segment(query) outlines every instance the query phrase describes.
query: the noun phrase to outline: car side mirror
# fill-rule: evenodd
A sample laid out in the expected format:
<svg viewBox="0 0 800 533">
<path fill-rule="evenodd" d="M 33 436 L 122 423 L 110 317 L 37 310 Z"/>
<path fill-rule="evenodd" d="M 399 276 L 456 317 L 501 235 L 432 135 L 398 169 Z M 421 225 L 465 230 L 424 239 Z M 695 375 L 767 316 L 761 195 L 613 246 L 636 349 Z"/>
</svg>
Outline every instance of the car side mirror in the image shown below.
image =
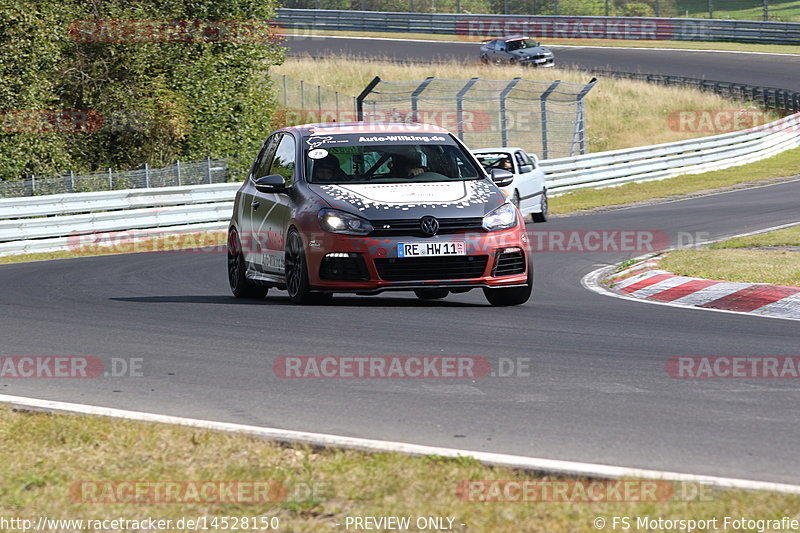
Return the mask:
<svg viewBox="0 0 800 533">
<path fill-rule="evenodd" d="M 266 193 L 275 193 L 284 192 L 286 189 L 286 182 L 284 177 L 278 174 L 272 174 L 255 179 L 254 182 L 255 187 L 259 192 Z"/>
<path fill-rule="evenodd" d="M 510 172 L 506 170 L 502 169 L 491 169 L 491 178 L 494 183 L 499 187 L 505 187 L 509 185 L 513 182 L 514 175 Z"/>
<path fill-rule="evenodd" d="M 532 171 L 533 170 L 533 166 L 531 165 L 521 165 L 520 168 L 520 173 L 527 173 Z"/>
</svg>

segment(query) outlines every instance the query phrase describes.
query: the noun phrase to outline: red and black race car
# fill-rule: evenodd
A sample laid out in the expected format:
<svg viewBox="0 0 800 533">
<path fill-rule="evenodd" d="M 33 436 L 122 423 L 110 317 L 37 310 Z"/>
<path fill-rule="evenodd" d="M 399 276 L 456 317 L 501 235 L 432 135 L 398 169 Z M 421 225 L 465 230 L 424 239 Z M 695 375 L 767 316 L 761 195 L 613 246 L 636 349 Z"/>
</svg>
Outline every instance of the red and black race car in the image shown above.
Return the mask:
<svg viewBox="0 0 800 533">
<path fill-rule="evenodd" d="M 456 136 L 438 127 L 420 124 L 343 123 L 288 127 L 271 134 L 259 152 L 250 173 L 237 194 L 228 237 L 228 270 L 231 289 L 237 297 L 263 297 L 269 288 L 287 290 L 293 302 L 326 301 L 334 292 L 373 294 L 389 290 L 413 290 L 420 299 L 435 299 L 481 287 L 492 305 L 517 305 L 528 301 L 534 280 L 523 218 L 500 190 L 514 175 L 498 168 L 488 175 Z"/>
</svg>

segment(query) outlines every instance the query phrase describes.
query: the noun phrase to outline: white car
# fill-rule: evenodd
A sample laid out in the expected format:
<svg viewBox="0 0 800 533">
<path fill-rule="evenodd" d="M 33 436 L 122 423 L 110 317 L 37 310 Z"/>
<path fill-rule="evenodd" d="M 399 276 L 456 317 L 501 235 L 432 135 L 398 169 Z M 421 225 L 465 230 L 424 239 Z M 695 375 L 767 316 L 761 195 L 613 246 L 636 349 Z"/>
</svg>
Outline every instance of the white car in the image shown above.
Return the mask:
<svg viewBox="0 0 800 533">
<path fill-rule="evenodd" d="M 507 195 L 518 208 L 523 215 L 531 214 L 533 222 L 546 222 L 548 214 L 548 203 L 544 172 L 539 168 L 538 159 L 535 155 L 531 157 L 524 149 L 512 147 L 503 148 L 489 148 L 470 151 L 488 172 L 496 168 L 508 170 L 514 174 L 514 178 L 511 184 L 501 189 Z"/>
</svg>

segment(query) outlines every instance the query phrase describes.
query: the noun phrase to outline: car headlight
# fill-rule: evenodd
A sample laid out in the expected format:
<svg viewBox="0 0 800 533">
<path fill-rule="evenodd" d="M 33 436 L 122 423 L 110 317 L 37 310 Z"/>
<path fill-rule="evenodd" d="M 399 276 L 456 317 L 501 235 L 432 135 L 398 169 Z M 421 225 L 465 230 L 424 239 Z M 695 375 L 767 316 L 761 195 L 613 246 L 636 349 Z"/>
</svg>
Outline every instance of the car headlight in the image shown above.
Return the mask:
<svg viewBox="0 0 800 533">
<path fill-rule="evenodd" d="M 515 207 L 512 204 L 506 203 L 501 206 L 490 213 L 483 217 L 483 228 L 489 231 L 508 229 L 515 226 L 517 222 L 517 216 Z"/>
<path fill-rule="evenodd" d="M 321 209 L 318 214 L 320 225 L 324 230 L 332 233 L 356 235 L 366 235 L 372 232 L 374 228 L 368 220 L 345 212 L 333 209 Z"/>
</svg>

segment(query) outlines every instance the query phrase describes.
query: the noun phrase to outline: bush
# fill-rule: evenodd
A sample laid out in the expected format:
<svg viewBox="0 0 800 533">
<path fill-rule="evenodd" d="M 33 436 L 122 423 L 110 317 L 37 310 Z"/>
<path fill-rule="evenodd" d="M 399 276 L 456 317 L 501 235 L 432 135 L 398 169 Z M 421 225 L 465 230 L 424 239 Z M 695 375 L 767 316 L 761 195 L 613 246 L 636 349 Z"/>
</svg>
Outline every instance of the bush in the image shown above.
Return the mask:
<svg viewBox="0 0 800 533">
<path fill-rule="evenodd" d="M 54 174 L 68 169 L 87 171 L 99 168 L 134 168 L 145 162 L 157 168 L 178 159 L 198 159 L 206 156 L 230 158 L 232 166 L 247 165 L 268 133 L 274 103 L 267 69 L 282 61 L 282 50 L 273 42 L 86 42 L 69 33 L 72 22 L 86 20 L 125 21 L 168 20 L 242 21 L 274 19 L 275 0 L 141 0 L 137 2 L 118 0 L 88 3 L 77 0 L 66 0 L 56 3 L 33 0 L 18 0 L 13 7 L 0 7 L 0 109 L 56 109 L 89 110 L 103 117 L 102 127 L 91 133 L 0 133 L 0 178 L 11 179 L 27 174 Z"/>
</svg>

